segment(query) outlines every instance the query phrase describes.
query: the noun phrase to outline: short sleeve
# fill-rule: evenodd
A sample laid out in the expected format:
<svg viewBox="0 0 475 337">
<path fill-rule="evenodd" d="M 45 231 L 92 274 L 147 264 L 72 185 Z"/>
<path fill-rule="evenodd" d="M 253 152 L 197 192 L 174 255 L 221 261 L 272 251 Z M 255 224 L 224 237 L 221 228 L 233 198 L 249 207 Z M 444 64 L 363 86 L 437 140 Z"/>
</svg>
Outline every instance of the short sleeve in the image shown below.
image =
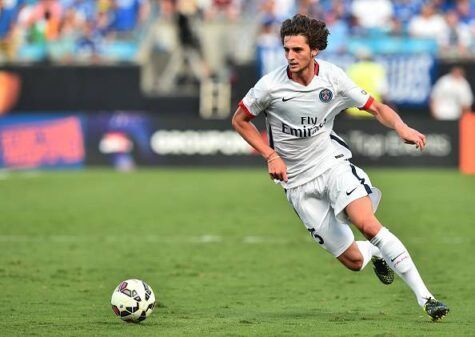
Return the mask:
<svg viewBox="0 0 475 337">
<path fill-rule="evenodd" d="M 355 84 L 347 75 L 344 71 L 339 68 L 337 72 L 338 80 L 339 94 L 346 98 L 344 102 L 348 105 L 344 107 L 347 108 L 356 107 L 362 110 L 366 110 L 370 107 L 374 100 L 365 90 Z"/>
<path fill-rule="evenodd" d="M 254 87 L 249 90 L 249 91 L 239 104 L 239 105 L 249 116 L 253 118 L 259 115 L 263 111 L 267 108 L 271 101 L 270 93 L 265 76 L 258 81 Z"/>
</svg>

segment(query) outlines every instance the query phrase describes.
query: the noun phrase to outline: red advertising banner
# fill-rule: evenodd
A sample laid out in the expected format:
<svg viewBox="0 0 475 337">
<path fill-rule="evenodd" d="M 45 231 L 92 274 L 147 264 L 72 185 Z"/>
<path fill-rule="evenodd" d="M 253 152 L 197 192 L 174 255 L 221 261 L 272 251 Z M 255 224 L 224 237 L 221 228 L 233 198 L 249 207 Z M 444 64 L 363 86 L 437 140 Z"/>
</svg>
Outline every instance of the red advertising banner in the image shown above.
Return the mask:
<svg viewBox="0 0 475 337">
<path fill-rule="evenodd" d="M 23 169 L 25 168 L 81 166 L 85 156 L 84 143 L 81 122 L 80 118 L 73 116 L 72 117 L 48 118 L 38 119 L 37 117 L 29 120 L 24 118 L 6 118 L 0 119 L 0 165 L 6 168 L 16 168 Z"/>
</svg>

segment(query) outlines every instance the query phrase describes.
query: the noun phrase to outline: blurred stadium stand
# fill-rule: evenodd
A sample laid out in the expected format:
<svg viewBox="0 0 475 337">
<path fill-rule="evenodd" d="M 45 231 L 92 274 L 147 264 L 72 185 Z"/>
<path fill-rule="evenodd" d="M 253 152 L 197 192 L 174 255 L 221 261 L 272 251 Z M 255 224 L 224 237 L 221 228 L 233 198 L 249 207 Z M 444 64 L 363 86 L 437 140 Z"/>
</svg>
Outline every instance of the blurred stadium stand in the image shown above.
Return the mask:
<svg viewBox="0 0 475 337">
<path fill-rule="evenodd" d="M 195 123 L 199 118 L 226 119 L 232 114 L 237 103 L 261 75 L 285 63 L 278 30 L 282 21 L 298 12 L 324 20 L 331 31 L 328 48 L 318 56 L 346 68 L 355 62 L 362 51 L 371 55 L 373 60 L 385 67 L 388 83 L 388 102 L 407 118 L 430 119 L 428 103 L 433 82 L 455 65 L 463 66 L 473 90 L 475 86 L 475 2 L 468 0 L 261 0 L 257 1 L 245 0 L 0 0 L 0 68 L 1 72 L 0 110 L 3 114 L 70 113 L 90 116 L 104 112 L 125 111 L 141 111 L 148 114 L 183 118 L 187 116 Z M 115 134 L 108 140 L 121 138 Z"/>
<path fill-rule="evenodd" d="M 305 13 L 326 21 L 331 32 L 328 49 L 320 55 L 344 67 L 355 60 L 350 58 L 362 50 L 368 50 L 387 67 L 398 67 L 397 62 L 386 61 L 389 56 L 424 55 L 438 65 L 447 61 L 471 63 L 475 53 L 475 3 L 467 0 L 448 1 L 328 0 L 200 0 L 2 0 L 0 4 L 0 61 L 5 69 L 24 69 L 28 72 L 38 65 L 51 67 L 51 72 L 65 72 L 65 83 L 57 82 L 57 87 L 65 85 L 70 79 L 66 66 L 78 69 L 75 75 L 83 86 L 94 86 L 94 78 L 87 75 L 87 67 L 98 70 L 99 65 L 117 72 L 119 67 L 140 68 L 140 88 L 144 100 L 138 104 L 126 104 L 122 108 L 144 109 L 152 105 L 155 97 L 180 96 L 182 101 L 199 99 L 199 84 L 205 80 L 233 86 L 233 102 L 244 92 L 235 90 L 235 85 L 246 89 L 263 73 L 284 62 L 278 34 L 280 23 L 297 12 Z M 22 101 L 19 110 L 60 109 L 60 103 L 34 107 Z M 136 81 L 122 84 L 127 87 L 120 94 L 138 91 Z M 438 66 L 426 68 L 431 75 L 429 86 L 434 82 Z M 94 99 L 88 104 L 78 104 L 76 108 L 94 110 Z M 108 108 L 115 104 L 98 104 L 96 109 Z M 76 103 L 72 101 L 62 109 L 70 109 Z M 256 64 L 259 72 L 251 74 Z M 109 83 L 117 80 L 113 75 Z M 244 74 L 254 75 L 245 79 Z M 100 76 L 108 76 L 105 70 Z"/>
</svg>

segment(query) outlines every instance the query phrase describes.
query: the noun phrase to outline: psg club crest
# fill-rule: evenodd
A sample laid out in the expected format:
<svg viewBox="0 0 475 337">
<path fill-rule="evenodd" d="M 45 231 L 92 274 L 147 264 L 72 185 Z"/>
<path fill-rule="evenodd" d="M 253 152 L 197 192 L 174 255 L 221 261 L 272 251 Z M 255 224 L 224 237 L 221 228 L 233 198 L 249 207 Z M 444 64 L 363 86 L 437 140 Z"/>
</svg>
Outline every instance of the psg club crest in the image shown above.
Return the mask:
<svg viewBox="0 0 475 337">
<path fill-rule="evenodd" d="M 319 94 L 319 98 L 323 103 L 327 103 L 331 101 L 333 97 L 333 94 L 331 90 L 324 88 L 326 89 L 321 90 Z"/>
</svg>

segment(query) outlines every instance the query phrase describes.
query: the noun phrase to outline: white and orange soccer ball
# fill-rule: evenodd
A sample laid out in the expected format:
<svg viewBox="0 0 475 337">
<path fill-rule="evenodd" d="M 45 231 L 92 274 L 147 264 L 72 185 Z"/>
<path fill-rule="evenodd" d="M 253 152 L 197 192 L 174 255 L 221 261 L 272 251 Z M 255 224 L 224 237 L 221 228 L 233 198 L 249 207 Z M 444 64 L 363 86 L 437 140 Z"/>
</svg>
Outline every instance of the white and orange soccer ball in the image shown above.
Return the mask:
<svg viewBox="0 0 475 337">
<path fill-rule="evenodd" d="M 148 284 L 141 280 L 137 279 L 127 279 L 129 280 L 122 281 L 115 289 L 112 295 L 111 302 L 112 308 L 115 314 L 123 320 L 128 322 L 132 322 L 136 323 L 145 320 L 154 310 L 156 299 L 153 290 Z"/>
</svg>

